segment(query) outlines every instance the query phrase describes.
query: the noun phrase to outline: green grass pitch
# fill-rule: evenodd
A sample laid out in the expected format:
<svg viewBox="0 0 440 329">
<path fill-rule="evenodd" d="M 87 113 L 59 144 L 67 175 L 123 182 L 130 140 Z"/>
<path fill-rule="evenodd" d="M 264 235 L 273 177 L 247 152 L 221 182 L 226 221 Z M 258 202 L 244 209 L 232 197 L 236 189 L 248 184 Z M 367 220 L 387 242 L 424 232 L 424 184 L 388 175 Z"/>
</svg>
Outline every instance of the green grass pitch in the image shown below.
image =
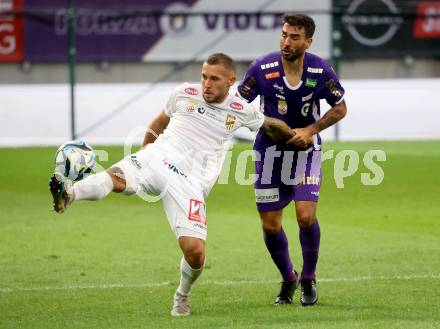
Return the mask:
<svg viewBox="0 0 440 329">
<path fill-rule="evenodd" d="M 169 314 L 172 296 L 178 283 L 180 253 L 160 204 L 147 203 L 139 198 L 114 195 L 98 202 L 80 202 L 62 216 L 51 212 L 51 200 L 47 185 L 56 148 L 34 148 L 0 149 L 0 328 L 278 328 L 440 328 L 440 141 L 425 142 L 327 143 L 324 150 L 334 149 L 336 154 L 345 149 L 356 150 L 360 155 L 360 168 L 354 175 L 344 180 L 345 188 L 337 189 L 333 177 L 335 159 L 323 162 L 324 179 L 318 210 L 322 233 L 320 258 L 318 270 L 319 305 L 303 308 L 296 293 L 294 305 L 275 307 L 272 302 L 278 291 L 280 278 L 264 246 L 254 202 L 252 186 L 241 186 L 235 183 L 234 174 L 235 159 L 239 151 L 251 148 L 251 144 L 236 144 L 228 184 L 216 185 L 207 201 L 209 227 L 206 269 L 193 290 L 192 315 L 186 318 L 172 318 Z M 371 149 L 383 149 L 387 155 L 386 162 L 378 162 L 385 174 L 383 182 L 377 186 L 366 186 L 361 183 L 361 172 L 368 173 L 362 161 L 364 153 Z M 297 268 L 301 268 L 300 249 L 293 205 L 285 209 L 284 226 L 290 238 L 291 255 Z M 122 157 L 122 147 L 96 147 L 109 151 L 109 161 L 101 163 L 105 168 Z"/>
</svg>

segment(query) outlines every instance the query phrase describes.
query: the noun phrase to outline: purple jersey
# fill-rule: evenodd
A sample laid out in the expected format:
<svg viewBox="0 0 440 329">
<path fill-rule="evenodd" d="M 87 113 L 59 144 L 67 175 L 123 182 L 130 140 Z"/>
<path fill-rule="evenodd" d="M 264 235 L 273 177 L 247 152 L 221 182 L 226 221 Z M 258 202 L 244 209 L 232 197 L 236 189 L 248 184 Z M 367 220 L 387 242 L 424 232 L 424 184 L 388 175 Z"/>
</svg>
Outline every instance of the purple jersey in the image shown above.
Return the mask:
<svg viewBox="0 0 440 329">
<path fill-rule="evenodd" d="M 284 121 L 292 128 L 303 128 L 317 121 L 320 117 L 320 99 L 325 99 L 330 106 L 340 103 L 344 95 L 344 91 L 332 67 L 325 61 L 316 55 L 305 52 L 303 71 L 301 79 L 297 86 L 291 86 L 286 79 L 282 63 L 281 51 L 277 51 L 256 59 L 247 70 L 244 80 L 238 85 L 238 93 L 250 103 L 260 94 L 260 106 L 264 114 Z M 260 128 L 253 148 L 259 150 L 265 149 L 274 143 Z M 279 145 L 279 149 L 295 149 L 294 145 Z M 320 144 L 319 136 L 316 144 Z"/>
</svg>

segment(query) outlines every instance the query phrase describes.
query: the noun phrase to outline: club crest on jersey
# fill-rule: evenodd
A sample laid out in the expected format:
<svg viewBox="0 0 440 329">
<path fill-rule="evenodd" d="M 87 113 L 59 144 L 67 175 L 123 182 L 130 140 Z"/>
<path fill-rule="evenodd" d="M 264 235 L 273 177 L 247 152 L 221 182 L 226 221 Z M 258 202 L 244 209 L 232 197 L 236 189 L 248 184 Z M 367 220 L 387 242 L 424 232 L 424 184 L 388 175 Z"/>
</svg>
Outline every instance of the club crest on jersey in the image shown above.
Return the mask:
<svg viewBox="0 0 440 329">
<path fill-rule="evenodd" d="M 285 115 L 287 112 L 288 108 L 287 106 L 287 102 L 284 100 L 278 100 L 278 111 L 281 115 Z"/>
<path fill-rule="evenodd" d="M 234 102 L 230 104 L 230 107 L 233 109 L 237 110 L 241 110 L 245 107 L 243 105 L 237 102 Z"/>
<path fill-rule="evenodd" d="M 236 121 L 236 117 L 230 114 L 228 114 L 226 119 L 225 126 L 227 130 L 231 130 L 234 126 Z"/>
<path fill-rule="evenodd" d="M 190 95 L 194 95 L 192 96 L 198 95 L 198 90 L 196 88 L 190 87 L 188 87 L 184 89 L 185 93 L 189 94 Z"/>
<path fill-rule="evenodd" d="M 203 224 L 201 225 L 205 225 L 207 224 L 206 217 L 206 204 L 198 200 L 192 199 L 191 198 L 190 203 L 188 218 L 189 220 L 197 222 Z"/>
<path fill-rule="evenodd" d="M 276 72 L 267 73 L 265 74 L 265 78 L 269 80 L 270 79 L 272 79 L 280 77 L 280 72 L 278 71 L 274 71 Z"/>
<path fill-rule="evenodd" d="M 194 99 L 189 99 L 188 102 L 186 110 L 191 113 L 195 111 L 197 103 L 199 103 Z"/>
</svg>

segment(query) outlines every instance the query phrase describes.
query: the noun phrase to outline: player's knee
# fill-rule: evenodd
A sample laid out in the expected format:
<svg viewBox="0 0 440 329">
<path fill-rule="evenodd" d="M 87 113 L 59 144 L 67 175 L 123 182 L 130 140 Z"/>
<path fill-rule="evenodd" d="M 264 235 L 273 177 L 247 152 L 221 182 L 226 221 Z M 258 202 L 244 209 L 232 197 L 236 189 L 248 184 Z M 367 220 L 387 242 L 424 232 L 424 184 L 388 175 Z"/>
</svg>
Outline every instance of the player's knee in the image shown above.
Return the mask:
<svg viewBox="0 0 440 329">
<path fill-rule="evenodd" d="M 296 213 L 298 225 L 303 228 L 306 228 L 311 226 L 315 220 L 316 219 L 316 215 L 314 210 L 312 209 L 302 208 L 304 209 L 297 209 Z"/>
<path fill-rule="evenodd" d="M 282 224 L 282 217 L 280 212 L 260 212 L 260 216 L 263 230 L 267 234 L 275 235 L 276 234 L 281 230 Z"/>
<path fill-rule="evenodd" d="M 204 241 L 196 238 L 186 237 L 179 237 L 179 243 L 182 250 L 185 258 L 189 265 L 193 268 L 200 268 L 204 265 L 205 257 L 205 250 Z"/>
<path fill-rule="evenodd" d="M 204 249 L 198 247 L 194 248 L 196 249 L 190 250 L 184 253 L 184 256 L 186 260 L 191 267 L 195 269 L 201 268 L 204 265 L 205 255 Z"/>
<path fill-rule="evenodd" d="M 317 204 L 315 202 L 307 201 L 297 201 L 295 204 L 296 214 L 298 225 L 303 228 L 307 228 L 311 226 L 315 220 L 316 218 L 316 208 Z"/>
<path fill-rule="evenodd" d="M 112 180 L 113 184 L 113 191 L 118 193 L 123 192 L 126 188 L 126 182 L 124 174 L 122 170 L 118 167 L 111 167 L 106 170 L 106 171 L 110 176 Z"/>
</svg>

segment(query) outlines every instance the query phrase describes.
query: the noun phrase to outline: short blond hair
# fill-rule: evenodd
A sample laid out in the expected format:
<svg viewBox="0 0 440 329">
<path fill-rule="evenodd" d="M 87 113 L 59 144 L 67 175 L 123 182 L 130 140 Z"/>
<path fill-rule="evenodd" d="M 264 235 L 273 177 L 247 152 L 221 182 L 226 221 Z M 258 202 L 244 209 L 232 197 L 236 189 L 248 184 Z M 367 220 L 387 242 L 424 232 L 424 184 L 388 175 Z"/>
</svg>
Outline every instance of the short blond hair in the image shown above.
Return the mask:
<svg viewBox="0 0 440 329">
<path fill-rule="evenodd" d="M 236 68 L 234 60 L 229 56 L 227 54 L 221 53 L 215 53 L 213 54 L 212 54 L 207 58 L 205 62 L 210 65 L 221 65 L 225 67 L 227 69 L 232 71 L 236 74 Z"/>
</svg>

